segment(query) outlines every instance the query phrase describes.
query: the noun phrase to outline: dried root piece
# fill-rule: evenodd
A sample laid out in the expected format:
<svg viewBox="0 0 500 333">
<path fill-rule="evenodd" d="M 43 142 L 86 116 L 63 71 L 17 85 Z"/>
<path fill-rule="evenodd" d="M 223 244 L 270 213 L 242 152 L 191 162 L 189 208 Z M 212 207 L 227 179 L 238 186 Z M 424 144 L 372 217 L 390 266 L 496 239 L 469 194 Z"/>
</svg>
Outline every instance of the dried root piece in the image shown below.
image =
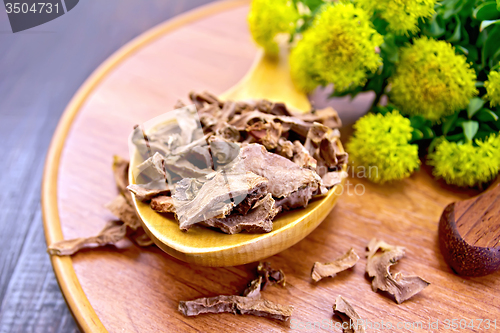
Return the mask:
<svg viewBox="0 0 500 333">
<path fill-rule="evenodd" d="M 340 128 L 342 125 L 341 120 L 336 111 L 331 107 L 326 107 L 328 108 L 316 110 L 310 113 L 305 113 L 296 115 L 296 117 L 304 121 L 311 122 L 318 122 L 330 128 Z"/>
<path fill-rule="evenodd" d="M 268 191 L 276 198 L 283 198 L 302 187 L 310 186 L 316 189 L 321 184 L 321 180 L 317 173 L 307 168 L 303 168 L 291 161 L 277 154 L 268 152 L 264 147 L 258 144 L 251 144 L 241 148 L 241 157 L 245 169 L 266 178 L 269 182 L 268 187 Z"/>
<path fill-rule="evenodd" d="M 281 269 L 277 270 L 271 267 L 271 264 L 268 262 L 260 262 L 257 268 L 257 272 L 263 279 L 261 290 L 265 289 L 267 286 L 275 284 L 282 285 L 280 286 L 284 287 L 286 283 L 286 279 L 284 274 Z"/>
<path fill-rule="evenodd" d="M 120 193 L 114 200 L 106 205 L 113 215 L 121 220 L 109 222 L 101 232 L 97 236 L 60 241 L 48 246 L 47 251 L 50 255 L 56 255 L 60 256 L 73 254 L 84 248 L 91 248 L 111 244 L 115 244 L 123 238 L 128 237 L 139 246 L 149 246 L 153 244 L 152 240 L 148 236 L 145 232 L 137 215 L 132 205 L 132 198 L 128 188 L 128 172 L 129 162 L 118 156 L 114 156 L 113 169 L 115 180 Z"/>
<path fill-rule="evenodd" d="M 260 298 L 261 296 L 262 280 L 262 276 L 259 276 L 258 278 L 250 282 L 248 286 L 244 291 L 241 296 L 252 297 L 256 297 Z"/>
<path fill-rule="evenodd" d="M 333 308 L 334 314 L 340 317 L 343 322 L 343 333 L 366 333 L 365 328 L 363 324 L 362 325 L 363 321 L 354 309 L 343 297 L 339 295 L 336 299 Z"/>
<path fill-rule="evenodd" d="M 251 211 L 246 215 L 232 214 L 222 219 L 214 218 L 206 220 L 202 223 L 205 225 L 218 228 L 222 231 L 228 234 L 234 234 L 242 231 L 255 232 L 268 232 L 272 231 L 273 224 L 272 221 L 281 209 L 275 207 L 275 202 L 270 193 L 265 196 L 265 197 L 256 203 Z"/>
<path fill-rule="evenodd" d="M 166 179 L 160 179 L 146 184 L 132 184 L 127 186 L 127 189 L 135 195 L 138 200 L 143 201 L 149 201 L 154 197 L 159 195 L 163 195 L 170 194 L 170 190 L 165 180 Z"/>
<path fill-rule="evenodd" d="M 332 171 L 334 172 L 329 172 L 325 174 L 322 178 L 323 184 L 325 187 L 330 188 L 342 182 L 342 179 L 347 177 L 347 173 L 342 171 Z"/>
<path fill-rule="evenodd" d="M 222 295 L 217 297 L 202 298 L 190 301 L 181 301 L 178 308 L 180 312 L 186 316 L 194 316 L 205 313 L 224 313 L 247 314 L 269 318 L 287 322 L 291 317 L 293 310 L 293 306 L 285 306 L 266 300 L 254 297 L 249 297 L 232 295 L 230 296 Z"/>
<path fill-rule="evenodd" d="M 314 282 L 317 282 L 326 277 L 335 277 L 337 273 L 341 272 L 354 266 L 359 260 L 359 257 L 354 251 L 352 247 L 348 252 L 343 255 L 332 262 L 323 264 L 319 262 L 315 262 L 311 272 L 311 276 Z"/>
<path fill-rule="evenodd" d="M 145 247 L 153 245 L 154 243 L 149 237 L 146 233 L 144 229 L 141 227 L 131 233 L 130 232 L 127 236 L 138 245 L 142 247 Z"/>
<path fill-rule="evenodd" d="M 118 195 L 114 200 L 106 205 L 106 208 L 114 215 L 122 221 L 125 225 L 129 227 L 133 230 L 137 230 L 142 225 L 134 209 L 126 200 L 122 195 Z"/>
<path fill-rule="evenodd" d="M 174 200 L 172 197 L 166 196 L 159 196 L 152 199 L 150 204 L 152 209 L 158 212 L 163 213 L 175 213 L 175 209 Z"/>
<path fill-rule="evenodd" d="M 399 259 L 403 258 L 405 251 L 404 247 L 390 245 L 374 238 L 368 244 L 366 271 L 370 277 L 373 277 L 372 286 L 373 292 L 378 289 L 388 292 L 394 296 L 397 303 L 399 304 L 410 298 L 431 284 L 418 276 L 407 276 L 397 273 L 393 276 L 390 271 L 390 266 L 396 264 Z"/>
<path fill-rule="evenodd" d="M 247 314 L 269 318 L 287 322 L 291 318 L 293 307 L 277 304 L 261 298 L 261 292 L 267 285 L 277 283 L 284 286 L 285 282 L 285 277 L 282 271 L 273 269 L 268 262 L 261 262 L 257 268 L 258 277 L 249 283 L 248 287 L 243 291 L 242 296 L 234 295 L 222 295 L 214 297 L 201 298 L 190 301 L 183 301 L 179 302 L 178 310 L 186 316 L 194 316 L 205 313 L 224 313 Z"/>
<path fill-rule="evenodd" d="M 199 93 L 191 92 L 188 96 L 196 108 L 185 106 L 181 101 L 175 105 L 176 122 L 167 122 L 153 128 L 146 134 L 141 127 L 136 127 L 132 136 L 132 141 L 145 161 L 138 166 L 138 184 L 130 185 L 129 189 L 139 201 L 150 202 L 151 208 L 159 212 L 173 212 L 181 230 L 187 231 L 194 223 L 217 228 L 226 233 L 251 232 L 272 232 L 272 221 L 279 211 L 305 207 L 313 197 L 324 194 L 341 180 L 337 172 L 347 160 L 347 155 L 341 148 L 339 137 L 340 118 L 334 109 L 313 110 L 306 114 L 298 113 L 284 104 L 264 100 L 222 101 L 208 92 Z M 275 202 L 268 214 L 257 214 L 255 204 L 269 193 Z M 249 173 L 265 178 L 267 185 L 238 182 L 234 176 Z M 187 186 L 198 182 L 200 186 Z"/>
<path fill-rule="evenodd" d="M 176 214 L 179 221 L 180 230 L 187 230 L 193 225 L 211 218 L 225 217 L 230 214 L 235 205 L 235 200 L 230 198 L 243 198 L 247 195 L 255 191 L 262 193 L 262 189 L 267 187 L 268 180 L 251 172 L 233 174 L 224 172 L 217 172 L 214 177 L 202 185 L 195 198 L 191 200 L 179 200 L 177 193 L 174 195 Z"/>
<path fill-rule="evenodd" d="M 85 238 L 80 238 L 60 241 L 52 244 L 48 247 L 47 252 L 51 255 L 56 255 L 60 256 L 73 254 L 84 248 L 89 248 L 107 245 L 110 244 L 115 244 L 126 236 L 127 226 L 118 222 L 112 221 L 106 225 L 104 229 L 96 236 Z"/>
<path fill-rule="evenodd" d="M 113 163 L 112 168 L 114 176 L 115 182 L 119 191 L 125 198 L 130 205 L 133 204 L 131 195 L 127 188 L 129 183 L 128 179 L 129 161 L 128 161 L 117 155 L 113 155 Z"/>
</svg>

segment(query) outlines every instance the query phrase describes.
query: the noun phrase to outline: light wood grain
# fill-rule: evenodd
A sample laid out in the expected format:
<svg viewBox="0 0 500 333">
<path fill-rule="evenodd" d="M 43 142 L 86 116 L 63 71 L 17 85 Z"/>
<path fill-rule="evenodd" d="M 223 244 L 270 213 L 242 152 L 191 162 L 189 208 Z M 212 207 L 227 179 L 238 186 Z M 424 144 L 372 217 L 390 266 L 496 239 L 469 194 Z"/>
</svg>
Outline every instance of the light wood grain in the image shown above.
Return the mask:
<svg viewBox="0 0 500 333">
<path fill-rule="evenodd" d="M 476 198 L 471 199 L 467 201 L 461 202 L 455 204 L 455 210 L 463 211 L 457 221 L 457 228 L 460 234 L 464 239 L 468 243 L 475 246 L 486 247 L 496 247 L 500 245 L 500 186 L 496 185 L 490 190 Z"/>
<path fill-rule="evenodd" d="M 451 319 L 500 318 L 500 292 L 497 287 L 500 275 L 496 273 L 482 278 L 464 278 L 456 276 L 445 263 L 439 251 L 437 236 L 437 223 L 443 208 L 451 202 L 468 198 L 470 194 L 447 188 L 432 179 L 428 170 L 424 169 L 407 180 L 383 186 L 371 184 L 363 179 L 349 178 L 350 184 L 332 212 L 318 228 L 296 245 L 268 259 L 274 266 L 282 268 L 287 276 L 287 287 L 283 289 L 276 287 L 268 288 L 263 294 L 268 299 L 295 307 L 293 318 L 302 322 L 311 321 L 319 322 L 332 319 L 332 304 L 338 294 L 342 295 L 357 309 L 361 317 L 373 321 L 409 322 L 422 321 L 425 326 L 428 321 Z M 248 8 L 237 3 L 232 7 L 190 23 L 153 40 L 140 48 L 134 48 L 131 56 L 115 59 L 117 63 L 94 82 L 94 89 L 83 96 L 76 115 L 61 124 L 69 127 L 67 135 L 60 128 L 52 148 L 65 143 L 60 155 L 49 155 L 48 167 L 45 180 L 57 180 L 57 187 L 43 192 L 47 242 L 96 234 L 112 216 L 102 207 L 116 195 L 111 169 L 112 154 L 127 155 L 127 137 L 134 124 L 143 122 L 170 109 L 178 98 L 185 98 L 190 90 L 207 90 L 219 94 L 236 83 L 250 67 L 257 50 L 250 40 L 245 19 Z M 105 329 L 111 332 L 154 332 L 158 331 L 201 332 L 239 331 L 244 332 L 279 332 L 290 329 L 276 322 L 251 316 L 239 317 L 229 314 L 184 318 L 177 310 L 177 302 L 198 297 L 240 293 L 255 274 L 256 264 L 224 268 L 213 268 L 188 264 L 173 258 L 156 248 L 140 249 L 126 240 L 116 246 L 82 252 L 69 259 L 52 259 L 67 299 L 79 322 L 87 323 L 86 331 Z M 432 283 L 420 294 L 399 306 L 383 294 L 373 292 L 364 272 L 366 261 L 363 256 L 365 246 L 373 236 L 407 248 L 407 256 L 393 269 L 418 274 Z M 315 261 L 328 262 L 346 252 L 352 246 L 362 257 L 354 268 L 317 284 L 311 283 L 310 270 Z M 427 332 L 427 329 L 399 329 L 398 332 Z M 329 329 L 318 329 L 314 331 L 333 331 Z M 483 331 L 478 329 L 462 331 Z"/>
</svg>

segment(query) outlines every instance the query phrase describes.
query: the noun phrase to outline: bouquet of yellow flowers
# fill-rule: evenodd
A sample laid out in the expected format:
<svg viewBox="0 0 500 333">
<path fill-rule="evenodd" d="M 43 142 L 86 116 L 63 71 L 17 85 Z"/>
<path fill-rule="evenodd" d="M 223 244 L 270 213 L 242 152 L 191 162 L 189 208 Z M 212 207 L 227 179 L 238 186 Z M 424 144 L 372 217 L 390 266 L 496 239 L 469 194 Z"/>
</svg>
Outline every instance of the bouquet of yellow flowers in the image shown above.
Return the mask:
<svg viewBox="0 0 500 333">
<path fill-rule="evenodd" d="M 363 91 L 374 91 L 376 96 L 369 114 L 358 120 L 347 148 L 355 165 L 367 167 L 376 166 L 380 172 L 370 180 L 380 183 L 409 177 L 420 165 L 419 153 L 426 155 L 425 162 L 433 167 L 434 175 L 458 186 L 475 186 L 484 184 L 496 177 L 500 170 L 500 0 L 445 0 L 438 2 L 434 0 L 358 0 L 333 2 L 325 0 L 253 0 L 249 17 L 250 30 L 256 42 L 271 56 L 279 52 L 278 40 L 285 35 L 290 46 L 290 66 L 292 79 L 299 89 L 309 93 L 319 86 L 334 85 L 332 97 L 349 95 L 353 97 Z M 387 97 L 387 105 L 379 104 L 383 96 Z"/>
</svg>

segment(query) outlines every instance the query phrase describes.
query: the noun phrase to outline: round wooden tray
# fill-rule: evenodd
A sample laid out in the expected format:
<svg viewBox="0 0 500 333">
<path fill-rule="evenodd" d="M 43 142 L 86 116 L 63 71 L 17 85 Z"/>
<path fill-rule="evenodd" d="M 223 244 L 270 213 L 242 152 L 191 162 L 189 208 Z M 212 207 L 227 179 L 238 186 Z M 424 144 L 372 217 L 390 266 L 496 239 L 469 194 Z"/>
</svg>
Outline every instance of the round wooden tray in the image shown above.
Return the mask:
<svg viewBox="0 0 500 333">
<path fill-rule="evenodd" d="M 439 320 L 442 326 L 445 319 L 499 319 L 500 310 L 499 273 L 480 278 L 464 278 L 454 275 L 442 259 L 437 242 L 437 223 L 442 210 L 449 202 L 469 197 L 442 187 L 424 170 L 407 180 L 390 185 L 378 186 L 357 178 L 348 179 L 350 183 L 334 210 L 316 230 L 295 246 L 269 259 L 275 267 L 282 268 L 287 276 L 287 288 L 272 287 L 264 291 L 264 297 L 277 302 L 295 306 L 293 325 L 332 320 L 332 303 L 339 293 L 349 300 L 362 317 L 373 322 L 427 322 Z M 206 90 L 219 94 L 236 83 L 248 70 L 257 51 L 247 31 L 246 15 L 248 11 L 247 1 L 234 0 L 206 6 L 164 23 L 129 43 L 99 67 L 81 88 L 68 106 L 58 126 L 48 153 L 42 188 L 42 205 L 47 244 L 63 239 L 95 235 L 113 217 L 103 206 L 117 194 L 111 171 L 112 154 L 128 156 L 127 137 L 133 126 L 171 109 L 178 98 L 186 100 L 188 92 Z M 225 268 L 212 268 L 187 264 L 171 257 L 154 247 L 143 249 L 126 240 L 116 246 L 84 251 L 72 257 L 52 257 L 52 264 L 66 301 L 83 332 L 140 332 L 167 331 L 188 332 L 253 331 L 278 332 L 289 329 L 279 323 L 257 317 L 226 314 L 185 318 L 177 310 L 178 302 L 199 297 L 239 293 L 255 275 L 256 264 Z M 372 292 L 370 283 L 365 277 L 364 247 L 373 236 L 407 248 L 407 255 L 396 268 L 401 271 L 418 274 L 430 281 L 432 285 L 404 304 L 397 305 L 385 295 Z M 353 269 L 313 285 L 309 275 L 314 261 L 329 261 L 346 252 L 352 246 L 362 258 Z M 323 326 L 324 332 L 333 330 Z"/>
</svg>

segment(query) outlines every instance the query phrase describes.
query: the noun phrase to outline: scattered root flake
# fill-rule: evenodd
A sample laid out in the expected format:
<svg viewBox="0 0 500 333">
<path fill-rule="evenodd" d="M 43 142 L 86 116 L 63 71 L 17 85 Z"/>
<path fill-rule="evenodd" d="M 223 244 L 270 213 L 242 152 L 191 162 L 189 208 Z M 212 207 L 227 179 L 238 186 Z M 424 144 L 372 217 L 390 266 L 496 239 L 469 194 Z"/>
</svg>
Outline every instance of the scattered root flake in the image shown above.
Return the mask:
<svg viewBox="0 0 500 333">
<path fill-rule="evenodd" d="M 147 236 L 135 211 L 132 205 L 132 199 L 130 193 L 127 189 L 128 183 L 128 161 L 118 156 L 114 156 L 113 169 L 116 183 L 120 193 L 114 200 L 106 206 L 121 221 L 115 221 L 109 222 L 101 232 L 96 236 L 85 238 L 81 238 L 59 241 L 48 246 L 47 251 L 49 254 L 58 256 L 71 255 L 84 248 L 92 248 L 116 243 L 127 236 L 139 246 L 149 246 L 153 244 L 152 240 Z"/>
<path fill-rule="evenodd" d="M 113 155 L 113 163 L 112 168 L 114 176 L 115 182 L 119 191 L 125 198 L 130 205 L 133 204 L 131 195 L 127 188 L 127 186 L 129 183 L 128 179 L 129 161 L 124 159 L 117 155 Z"/>
<path fill-rule="evenodd" d="M 418 276 L 403 276 L 400 272 L 392 275 L 390 271 L 390 267 L 398 262 L 399 259 L 403 258 L 405 251 L 404 247 L 390 245 L 380 240 L 372 239 L 367 246 L 368 250 L 366 254 L 367 260 L 366 271 L 370 277 L 373 277 L 372 286 L 373 292 L 378 289 L 388 292 L 394 296 L 397 303 L 399 304 L 410 298 L 431 284 Z"/>
<path fill-rule="evenodd" d="M 268 262 L 260 262 L 257 268 L 257 272 L 263 279 L 262 285 L 261 289 L 265 289 L 267 286 L 275 284 L 282 285 L 280 286 L 284 287 L 286 283 L 286 279 L 284 274 L 281 269 L 277 270 L 271 267 L 271 264 Z"/>
<path fill-rule="evenodd" d="M 261 292 L 266 285 L 278 283 L 284 286 L 285 282 L 283 271 L 272 269 L 269 262 L 259 263 L 257 269 L 258 277 L 249 283 L 248 287 L 243 291 L 242 296 L 234 295 L 224 295 L 213 297 L 201 298 L 190 301 L 183 301 L 179 302 L 178 310 L 186 316 L 195 316 L 206 313 L 224 313 L 247 314 L 269 318 L 287 322 L 290 320 L 294 307 L 281 305 L 261 298 Z"/>
<path fill-rule="evenodd" d="M 84 248 L 89 248 L 107 245 L 110 244 L 115 244 L 126 236 L 127 230 L 127 225 L 114 221 L 107 224 L 105 228 L 96 236 L 85 238 L 80 238 L 60 241 L 52 244 L 48 247 L 47 252 L 51 255 L 56 255 L 60 256 L 73 254 Z"/>
<path fill-rule="evenodd" d="M 284 306 L 261 298 L 230 295 L 231 296 L 222 295 L 217 297 L 202 298 L 190 301 L 180 301 L 178 307 L 179 311 L 186 316 L 195 316 L 206 313 L 224 313 L 247 314 L 269 318 L 287 322 L 291 317 L 293 310 L 293 306 Z"/>
<path fill-rule="evenodd" d="M 262 276 L 259 276 L 258 278 L 250 282 L 248 286 L 244 291 L 241 296 L 252 297 L 256 297 L 260 298 L 261 296 L 262 280 Z"/>
<path fill-rule="evenodd" d="M 366 333 L 365 328 L 363 324 L 363 320 L 361 318 L 354 309 L 343 297 L 339 295 L 336 299 L 333 308 L 334 313 L 340 317 L 343 322 L 343 333 Z"/>
<path fill-rule="evenodd" d="M 352 247 L 348 252 L 343 255 L 332 262 L 323 264 L 319 262 L 314 263 L 314 265 L 312 269 L 311 276 L 314 282 L 317 282 L 326 277 L 335 277 L 337 273 L 348 269 L 354 266 L 359 260 L 359 257 L 354 251 Z"/>
<path fill-rule="evenodd" d="M 149 237 L 146 233 L 144 229 L 141 227 L 136 230 L 128 234 L 127 236 L 138 245 L 142 247 L 145 247 L 153 245 L 154 243 Z"/>
<path fill-rule="evenodd" d="M 121 220 L 124 224 L 128 226 L 132 229 L 135 230 L 140 227 L 141 227 L 141 223 L 134 209 L 126 200 L 122 195 L 118 195 L 114 200 L 106 205 L 106 208 L 111 211 L 111 213 Z"/>
</svg>

